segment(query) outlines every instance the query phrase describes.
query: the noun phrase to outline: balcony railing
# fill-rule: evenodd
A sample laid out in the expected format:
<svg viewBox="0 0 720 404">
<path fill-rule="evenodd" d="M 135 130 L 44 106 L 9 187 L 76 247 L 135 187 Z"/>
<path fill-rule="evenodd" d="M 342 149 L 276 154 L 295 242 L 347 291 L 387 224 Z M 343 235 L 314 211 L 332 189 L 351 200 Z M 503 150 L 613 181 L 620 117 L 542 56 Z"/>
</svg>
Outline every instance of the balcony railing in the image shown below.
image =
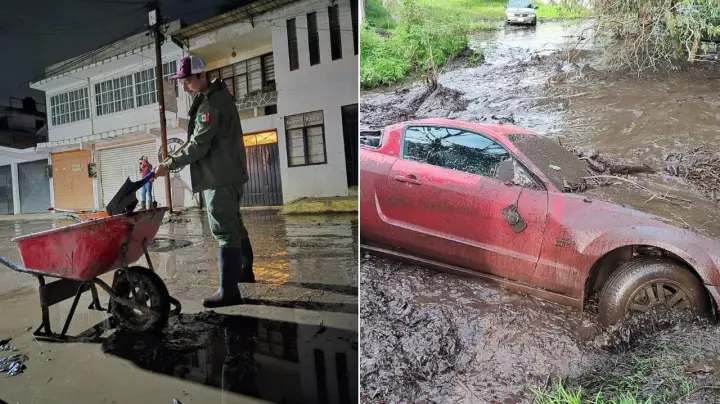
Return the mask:
<svg viewBox="0 0 720 404">
<path fill-rule="evenodd" d="M 238 110 L 245 110 L 268 106 L 277 104 L 277 92 L 274 84 L 264 87 L 264 88 L 247 93 L 237 104 Z"/>
</svg>

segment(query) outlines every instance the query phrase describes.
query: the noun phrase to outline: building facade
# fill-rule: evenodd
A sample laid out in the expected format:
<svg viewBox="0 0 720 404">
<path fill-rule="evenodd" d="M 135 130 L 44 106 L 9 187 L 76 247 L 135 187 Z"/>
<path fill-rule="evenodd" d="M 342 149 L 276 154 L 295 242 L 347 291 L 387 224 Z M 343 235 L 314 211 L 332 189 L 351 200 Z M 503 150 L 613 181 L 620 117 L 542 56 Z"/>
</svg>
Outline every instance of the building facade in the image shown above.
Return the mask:
<svg viewBox="0 0 720 404">
<path fill-rule="evenodd" d="M 139 179 L 139 159 L 146 155 L 154 166 L 158 163 L 159 115 L 155 77 L 155 54 L 153 38 L 141 33 L 72 59 L 47 67 L 45 79 L 31 84 L 31 88 L 45 92 L 48 117 L 48 141 L 37 145 L 36 151 L 48 153 L 50 157 L 50 171 L 51 205 L 58 210 L 86 211 L 103 209 L 127 178 Z M 182 121 L 186 118 L 187 98 L 176 86 L 168 82 L 165 86 L 166 104 L 177 105 L 176 112 L 166 111 L 168 134 L 184 131 Z M 181 48 L 167 39 L 162 46 L 163 62 L 163 78 L 167 78 L 176 71 L 177 60 L 184 55 Z M 165 205 L 164 178 L 155 181 L 154 198 L 160 205 Z M 168 25 L 168 32 L 178 31 L 182 24 L 178 21 Z"/>
<path fill-rule="evenodd" d="M 260 1 L 201 23 L 183 29 L 174 35 L 177 41 L 185 43 L 187 52 L 202 58 L 208 63 L 210 77 L 222 79 L 235 96 L 241 118 L 251 178 L 246 187 L 244 203 L 248 205 L 276 205 L 307 197 L 348 196 L 350 188 L 357 186 L 358 136 L 358 14 L 357 0 L 306 0 L 302 1 L 278 0 L 283 6 L 266 10 Z"/>
<path fill-rule="evenodd" d="M 357 186 L 357 139 L 358 62 L 357 3 L 352 0 L 337 1 L 323 0 L 262 0 L 186 28 L 178 21 L 170 24 L 162 50 L 164 79 L 175 72 L 178 59 L 189 54 L 202 57 L 208 64 L 210 78 L 223 80 L 234 95 L 241 120 L 250 176 L 242 203 L 246 206 L 280 205 L 305 197 L 347 196 L 350 188 Z M 32 88 L 46 92 L 48 141 L 39 144 L 33 152 L 49 154 L 50 205 L 58 210 L 83 211 L 103 209 L 127 178 L 139 179 L 138 160 L 146 155 L 154 166 L 160 161 L 161 140 L 154 66 L 155 62 L 153 39 L 142 33 L 78 57 L 47 67 L 45 79 L 31 84 Z M 170 154 L 187 140 L 187 115 L 190 99 L 177 85 L 166 81 L 164 85 L 168 146 Z M 173 208 L 201 205 L 200 195 L 192 193 L 189 169 L 185 168 L 169 175 Z M 167 206 L 164 178 L 154 181 L 154 200 L 161 206 Z"/>
</svg>

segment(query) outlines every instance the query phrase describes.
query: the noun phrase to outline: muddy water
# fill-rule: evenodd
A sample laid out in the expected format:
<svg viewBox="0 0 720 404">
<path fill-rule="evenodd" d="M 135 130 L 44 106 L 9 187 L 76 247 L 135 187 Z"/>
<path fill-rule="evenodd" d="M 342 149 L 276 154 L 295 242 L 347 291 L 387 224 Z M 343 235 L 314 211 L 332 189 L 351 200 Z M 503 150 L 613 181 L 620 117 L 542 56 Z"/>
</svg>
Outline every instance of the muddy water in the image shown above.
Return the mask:
<svg viewBox="0 0 720 404">
<path fill-rule="evenodd" d="M 633 355 L 659 362 L 676 358 L 676 364 L 653 372 L 641 396 L 664 395 L 656 387 L 671 379 L 668 374 L 685 374 L 684 366 L 716 356 L 718 329 L 672 320 L 663 327 L 630 325 L 600 334 L 593 312 L 584 313 L 506 291 L 493 285 L 467 280 L 365 255 L 361 263 L 362 304 L 361 309 L 361 392 L 369 402 L 515 403 L 532 401 L 532 389 L 548 386 L 562 378 L 597 392 L 597 379 L 618 380 L 636 369 Z M 421 84 L 387 91 L 363 93 L 361 104 L 363 125 L 380 126 L 406 119 L 445 117 L 477 122 L 512 123 L 561 140 L 563 144 L 590 147 L 617 160 L 633 164 L 646 163 L 663 170 L 665 152 L 688 150 L 700 146 L 717 149 L 720 96 L 720 75 L 706 70 L 665 74 L 646 79 L 604 72 L 599 54 L 581 27 L 551 22 L 534 28 L 511 28 L 479 35 L 471 39 L 471 48 L 484 49 L 486 62 L 478 66 L 449 66 L 439 79 L 441 90 L 429 95 Z M 661 201 L 646 202 L 651 193 L 622 202 L 638 207 L 650 205 L 651 214 L 670 213 L 680 222 L 707 223 L 716 209 L 681 207 Z M 641 185 L 661 195 L 669 190 L 683 199 L 699 201 L 701 196 L 692 185 L 661 173 L 640 178 Z M 709 388 L 673 396 L 672 402 L 719 402 L 716 390 Z M 700 377 L 688 379 L 694 388 L 715 383 L 717 369 Z M 568 52 L 567 41 L 576 41 L 583 36 L 576 51 Z"/>
</svg>

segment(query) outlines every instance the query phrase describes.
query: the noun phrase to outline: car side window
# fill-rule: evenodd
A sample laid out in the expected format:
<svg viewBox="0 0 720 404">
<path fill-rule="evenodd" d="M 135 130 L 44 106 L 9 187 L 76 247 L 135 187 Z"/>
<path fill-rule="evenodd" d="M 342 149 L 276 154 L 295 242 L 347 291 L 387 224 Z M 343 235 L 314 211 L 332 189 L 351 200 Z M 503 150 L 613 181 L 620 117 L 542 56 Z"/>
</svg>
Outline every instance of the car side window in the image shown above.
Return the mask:
<svg viewBox="0 0 720 404">
<path fill-rule="evenodd" d="M 509 152 L 493 140 L 478 134 L 459 129 L 440 127 L 430 127 L 416 126 L 406 128 L 403 145 L 403 158 L 409 160 L 469 173 L 502 180 L 513 180 L 515 169 L 513 159 Z"/>
</svg>

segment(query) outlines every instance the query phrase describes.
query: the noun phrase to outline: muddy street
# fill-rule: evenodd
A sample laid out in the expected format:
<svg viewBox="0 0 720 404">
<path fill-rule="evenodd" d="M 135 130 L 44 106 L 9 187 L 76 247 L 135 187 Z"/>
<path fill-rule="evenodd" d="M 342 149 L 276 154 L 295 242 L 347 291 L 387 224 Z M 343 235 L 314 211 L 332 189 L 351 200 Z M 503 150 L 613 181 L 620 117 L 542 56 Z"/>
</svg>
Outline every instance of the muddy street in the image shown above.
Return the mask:
<svg viewBox="0 0 720 404">
<path fill-rule="evenodd" d="M 696 324 L 690 319 L 644 319 L 645 324 L 629 324 L 601 333 L 592 309 L 586 313 L 507 291 L 494 285 L 437 273 L 364 254 L 361 263 L 361 395 L 370 402 L 493 402 L 531 402 L 536 389 L 550 388 L 561 379 L 572 385 L 592 386 L 589 377 L 616 381 L 609 384 L 618 391 L 640 388 L 642 397 L 652 396 L 656 402 L 719 402 L 714 388 L 701 388 L 715 383 L 719 369 L 714 364 L 720 348 L 711 343 L 718 335 L 717 327 Z M 708 191 L 690 177 L 669 174 L 670 153 L 686 153 L 698 147 L 717 152 L 720 84 L 717 73 L 704 69 L 660 74 L 646 78 L 605 72 L 601 56 L 582 27 L 565 23 L 541 23 L 535 28 L 507 28 L 474 36 L 469 47 L 484 50 L 485 61 L 477 66 L 461 58 L 445 68 L 439 79 L 439 90 L 429 94 L 422 83 L 361 94 L 362 124 L 375 127 L 414 118 L 447 117 L 474 122 L 511 123 L 560 140 L 563 145 L 591 150 L 618 162 L 651 166 L 655 172 L 630 177 L 646 189 L 647 197 L 619 202 L 657 214 L 668 214 L 675 224 L 719 236 L 716 204 Z M 693 204 L 670 203 L 655 197 L 670 192 Z M 686 387 L 688 391 L 664 391 L 661 384 Z M 600 387 L 596 384 L 584 397 L 593 397 Z M 695 365 L 708 371 L 693 371 Z"/>
<path fill-rule="evenodd" d="M 151 260 L 172 295 L 182 302 L 182 315 L 172 318 L 160 335 L 142 335 L 112 330 L 105 313 L 85 309 L 91 300 L 86 295 L 80 303 L 68 334 L 79 336 L 78 342 L 54 343 L 35 341 L 31 334 L 41 318 L 35 278 L 0 268 L 0 340 L 11 339 L 7 345 L 28 357 L 23 372 L 12 377 L 0 376 L 0 399 L 14 403 L 64 403 L 135 402 L 172 403 L 174 398 L 182 403 L 235 402 L 336 403 L 357 402 L 358 356 L 357 216 L 353 215 L 320 215 L 282 216 L 273 211 L 252 211 L 242 213 L 254 248 L 254 267 L 257 283 L 241 285 L 247 304 L 209 312 L 203 311 L 200 300 L 217 288 L 217 246 L 211 235 L 203 212 L 194 211 L 167 217 L 150 249 Z M 9 238 L 72 223 L 65 220 L 0 221 L 0 253 L 17 262 L 19 257 Z M 68 312 L 70 300 L 50 309 L 51 321 L 57 332 Z"/>
</svg>

